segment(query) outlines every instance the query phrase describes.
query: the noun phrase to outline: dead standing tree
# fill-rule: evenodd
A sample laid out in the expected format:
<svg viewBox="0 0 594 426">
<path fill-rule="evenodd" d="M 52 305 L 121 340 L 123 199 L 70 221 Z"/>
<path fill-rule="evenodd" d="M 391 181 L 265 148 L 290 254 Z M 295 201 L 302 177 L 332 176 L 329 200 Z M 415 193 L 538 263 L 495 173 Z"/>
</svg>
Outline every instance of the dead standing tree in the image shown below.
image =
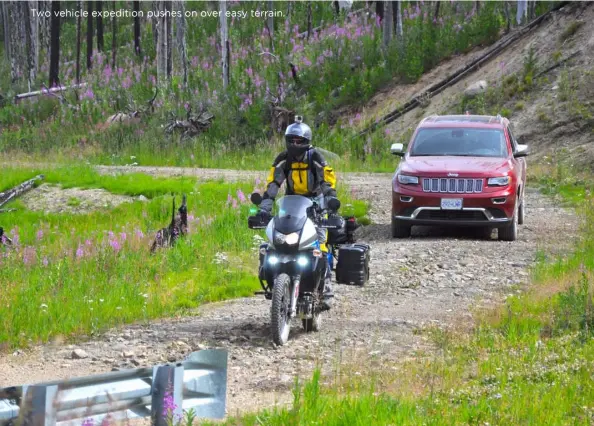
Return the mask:
<svg viewBox="0 0 594 426">
<path fill-rule="evenodd" d="M 227 9 L 226 0 L 219 0 L 220 18 L 220 40 L 222 63 L 222 69 L 223 87 L 226 93 L 229 83 L 229 71 L 230 47 L 228 37 L 228 30 L 226 13 Z"/>
<path fill-rule="evenodd" d="M 52 1 L 51 33 L 50 38 L 50 59 L 49 82 L 49 86 L 52 87 L 59 84 L 59 67 L 60 45 L 60 18 L 59 14 L 60 10 L 60 2 L 56 1 Z"/>
<path fill-rule="evenodd" d="M 186 236 L 188 232 L 186 194 L 183 194 L 182 203 L 176 216 L 175 211 L 175 196 L 173 199 L 172 220 L 168 226 L 160 229 L 157 233 L 150 249 L 151 254 L 154 254 L 157 248 L 172 247 L 180 237 Z"/>
</svg>

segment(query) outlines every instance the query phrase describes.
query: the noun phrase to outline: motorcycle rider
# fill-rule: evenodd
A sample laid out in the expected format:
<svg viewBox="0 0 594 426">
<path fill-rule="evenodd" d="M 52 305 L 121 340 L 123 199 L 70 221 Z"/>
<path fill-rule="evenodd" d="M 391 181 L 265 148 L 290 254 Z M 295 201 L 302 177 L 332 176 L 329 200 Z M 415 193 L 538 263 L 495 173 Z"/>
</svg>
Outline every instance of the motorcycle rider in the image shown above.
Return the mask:
<svg viewBox="0 0 594 426">
<path fill-rule="evenodd" d="M 267 181 L 267 188 L 263 195 L 259 214 L 269 217 L 276 197 L 281 186 L 286 181 L 286 194 L 291 195 L 295 194 L 315 198 L 323 197 L 326 206 L 330 197 L 336 197 L 336 179 L 333 168 L 329 165 L 324 158 L 312 145 L 312 132 L 310 127 L 302 121 L 302 117 L 296 115 L 294 123 L 288 126 L 285 132 L 286 150 L 280 153 L 273 162 Z M 322 305 L 324 309 L 331 309 L 331 301 L 334 296 L 331 284 L 331 271 L 328 263 L 325 280 Z M 328 231 L 316 227 L 320 244 L 320 249 L 327 257 L 328 249 L 326 244 Z"/>
</svg>

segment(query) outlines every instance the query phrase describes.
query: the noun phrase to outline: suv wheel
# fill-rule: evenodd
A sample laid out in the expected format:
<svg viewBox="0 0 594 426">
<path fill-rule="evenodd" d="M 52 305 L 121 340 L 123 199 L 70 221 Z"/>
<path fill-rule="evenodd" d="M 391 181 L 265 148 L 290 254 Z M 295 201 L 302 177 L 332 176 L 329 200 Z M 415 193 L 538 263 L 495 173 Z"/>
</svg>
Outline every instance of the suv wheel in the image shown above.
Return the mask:
<svg viewBox="0 0 594 426">
<path fill-rule="evenodd" d="M 392 218 L 391 226 L 392 236 L 394 238 L 406 238 L 410 237 L 411 233 L 411 226 L 398 219 Z"/>
<path fill-rule="evenodd" d="M 513 217 L 511 223 L 505 226 L 498 229 L 498 239 L 504 241 L 515 241 L 517 238 L 518 230 L 518 226 L 519 206 L 520 202 L 517 198 L 515 205 Z"/>
<path fill-rule="evenodd" d="M 518 223 L 519 225 L 523 225 L 524 224 L 525 216 L 525 199 L 524 201 L 525 196 L 522 196 L 520 206 L 519 204 L 518 213 Z"/>
</svg>

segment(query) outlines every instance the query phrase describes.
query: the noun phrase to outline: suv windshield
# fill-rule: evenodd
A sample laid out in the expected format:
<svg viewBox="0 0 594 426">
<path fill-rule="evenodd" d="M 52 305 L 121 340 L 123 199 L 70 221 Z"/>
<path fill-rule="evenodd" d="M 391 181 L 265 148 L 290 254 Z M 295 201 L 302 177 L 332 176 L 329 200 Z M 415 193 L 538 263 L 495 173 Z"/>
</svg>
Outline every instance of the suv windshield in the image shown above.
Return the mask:
<svg viewBox="0 0 594 426">
<path fill-rule="evenodd" d="M 423 128 L 418 131 L 412 145 L 410 156 L 467 156 L 490 157 L 507 157 L 508 151 L 506 140 L 503 131 L 498 129 L 456 128 Z"/>
</svg>

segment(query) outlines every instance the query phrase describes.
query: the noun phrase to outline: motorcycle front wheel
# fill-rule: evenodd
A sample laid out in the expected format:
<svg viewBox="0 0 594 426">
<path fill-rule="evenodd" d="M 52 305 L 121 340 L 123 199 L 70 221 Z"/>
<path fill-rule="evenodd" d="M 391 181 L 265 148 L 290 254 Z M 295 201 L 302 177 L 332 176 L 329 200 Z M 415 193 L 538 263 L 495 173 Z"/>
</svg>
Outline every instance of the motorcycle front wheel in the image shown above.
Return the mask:
<svg viewBox="0 0 594 426">
<path fill-rule="evenodd" d="M 290 321 L 288 317 L 290 310 L 290 285 L 291 281 L 289 275 L 282 273 L 275 278 L 272 293 L 271 320 L 271 330 L 274 343 L 280 346 L 284 345 L 288 340 L 290 329 Z"/>
</svg>

